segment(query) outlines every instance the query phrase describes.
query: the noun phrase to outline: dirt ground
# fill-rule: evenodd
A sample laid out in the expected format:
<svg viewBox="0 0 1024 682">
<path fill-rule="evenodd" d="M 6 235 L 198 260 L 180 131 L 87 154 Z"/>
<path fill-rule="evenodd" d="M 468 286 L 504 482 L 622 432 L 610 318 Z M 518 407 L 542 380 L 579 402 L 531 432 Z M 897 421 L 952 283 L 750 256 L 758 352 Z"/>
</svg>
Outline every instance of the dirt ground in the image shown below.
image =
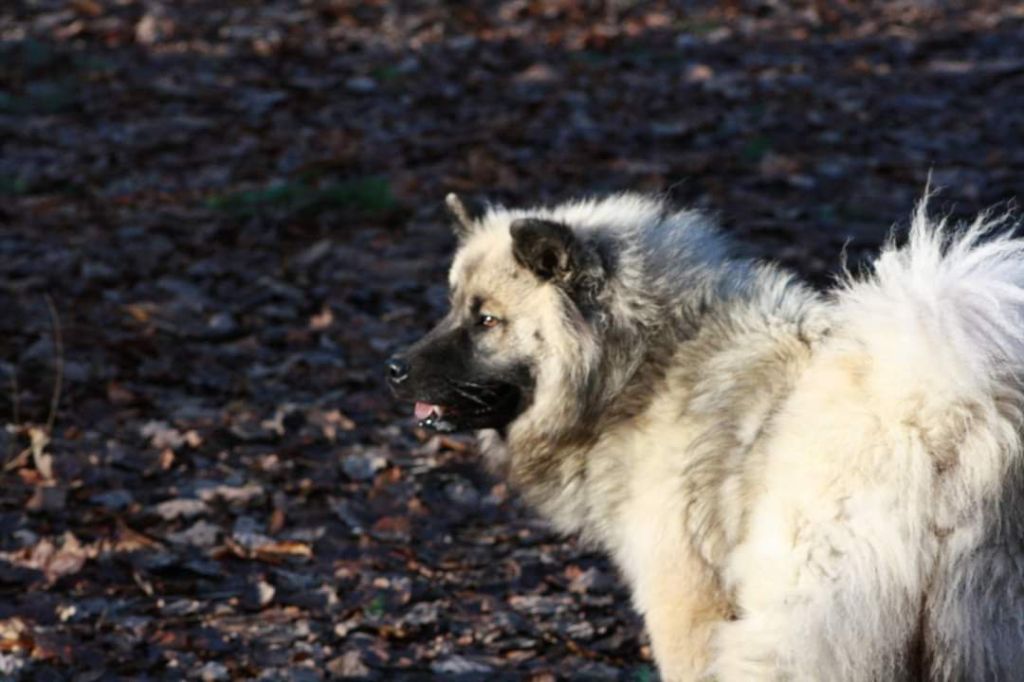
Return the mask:
<svg viewBox="0 0 1024 682">
<path fill-rule="evenodd" d="M 707 209 L 753 253 L 778 259 L 825 285 L 845 254 L 852 268 L 908 215 L 931 173 L 934 210 L 959 217 L 1024 196 L 1024 4 L 1008 2 L 733 2 L 409 1 L 11 0 L 0 7 L 0 421 L 0 677 L 47 680 L 168 679 L 312 680 L 343 676 L 385 679 L 657 679 L 645 637 L 614 569 L 599 554 L 552 532 L 503 484 L 481 473 L 470 439 L 437 437 L 415 429 L 409 405 L 394 404 L 382 382 L 381 360 L 427 328 L 445 306 L 444 274 L 453 244 L 440 199 L 455 190 L 471 201 L 536 202 L 621 189 L 667 192 L 678 202 Z"/>
</svg>

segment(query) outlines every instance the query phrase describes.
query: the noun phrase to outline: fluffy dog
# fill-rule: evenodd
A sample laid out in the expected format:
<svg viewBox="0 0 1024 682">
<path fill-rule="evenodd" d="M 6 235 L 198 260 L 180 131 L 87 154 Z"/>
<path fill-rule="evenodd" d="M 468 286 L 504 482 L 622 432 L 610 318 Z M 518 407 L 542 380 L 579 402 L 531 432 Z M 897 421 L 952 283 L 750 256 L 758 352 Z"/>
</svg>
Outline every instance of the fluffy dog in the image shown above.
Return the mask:
<svg viewBox="0 0 1024 682">
<path fill-rule="evenodd" d="M 1024 366 L 1024 244 L 985 216 L 955 229 L 916 210 L 906 246 L 887 245 L 863 277 L 846 276 L 831 292 L 817 293 L 780 268 L 735 257 L 726 241 L 700 213 L 675 210 L 657 198 L 624 194 L 520 211 L 494 206 L 475 220 L 450 196 L 460 243 L 450 274 L 451 310 L 433 331 L 388 363 L 389 382 L 424 424 L 440 430 L 478 430 L 483 457 L 563 532 L 578 534 L 609 552 L 625 577 L 648 629 L 658 667 L 664 680 L 1012 680 L 1024 676 L 1024 521 L 1021 432 Z"/>
</svg>

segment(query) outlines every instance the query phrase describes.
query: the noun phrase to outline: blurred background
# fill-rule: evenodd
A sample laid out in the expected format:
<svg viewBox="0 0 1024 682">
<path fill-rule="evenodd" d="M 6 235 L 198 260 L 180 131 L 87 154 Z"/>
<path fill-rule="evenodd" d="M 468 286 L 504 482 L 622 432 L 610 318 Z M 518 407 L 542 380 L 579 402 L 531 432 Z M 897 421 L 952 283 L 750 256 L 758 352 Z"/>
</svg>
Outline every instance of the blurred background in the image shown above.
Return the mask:
<svg viewBox="0 0 1024 682">
<path fill-rule="evenodd" d="M 615 572 L 598 554 L 554 534 L 503 485 L 480 472 L 470 440 L 422 433 L 383 388 L 380 361 L 426 329 L 445 307 L 444 273 L 453 244 L 441 206 L 444 193 L 455 190 L 471 201 L 533 203 L 627 188 L 659 192 L 711 212 L 754 254 L 777 258 L 820 284 L 828 284 L 843 251 L 854 266 L 908 216 L 931 172 L 935 211 L 960 216 L 1024 196 L 1024 5 L 1008 2 L 897 1 L 893 2 L 417 1 L 7 0 L 0 8 L 0 424 L 0 678 L 52 680 L 159 679 L 562 679 L 655 680 L 647 642 Z"/>
</svg>

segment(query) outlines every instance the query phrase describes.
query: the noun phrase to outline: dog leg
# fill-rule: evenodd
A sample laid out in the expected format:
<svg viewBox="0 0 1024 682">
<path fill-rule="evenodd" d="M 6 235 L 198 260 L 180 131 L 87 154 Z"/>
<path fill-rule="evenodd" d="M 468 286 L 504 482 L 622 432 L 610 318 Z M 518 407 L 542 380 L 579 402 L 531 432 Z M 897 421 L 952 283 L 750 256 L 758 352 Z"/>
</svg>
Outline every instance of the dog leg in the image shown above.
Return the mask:
<svg viewBox="0 0 1024 682">
<path fill-rule="evenodd" d="M 702 572 L 695 575 L 691 567 L 681 569 L 677 566 L 668 565 L 659 567 L 651 567 L 643 609 L 655 659 L 662 679 L 666 682 L 691 682 L 700 678 L 707 664 L 707 657 L 714 625 L 725 617 L 724 602 L 716 585 L 710 574 Z"/>
<path fill-rule="evenodd" d="M 680 493 L 679 454 L 654 449 L 631 460 L 630 481 L 631 493 L 619 509 L 618 532 L 612 545 L 613 555 L 631 586 L 635 606 L 644 618 L 661 678 L 666 682 L 691 682 L 700 678 L 707 663 L 708 647 L 715 623 L 726 617 L 729 606 L 721 590 L 717 574 L 692 544 L 692 536 L 685 528 L 687 499 Z"/>
</svg>

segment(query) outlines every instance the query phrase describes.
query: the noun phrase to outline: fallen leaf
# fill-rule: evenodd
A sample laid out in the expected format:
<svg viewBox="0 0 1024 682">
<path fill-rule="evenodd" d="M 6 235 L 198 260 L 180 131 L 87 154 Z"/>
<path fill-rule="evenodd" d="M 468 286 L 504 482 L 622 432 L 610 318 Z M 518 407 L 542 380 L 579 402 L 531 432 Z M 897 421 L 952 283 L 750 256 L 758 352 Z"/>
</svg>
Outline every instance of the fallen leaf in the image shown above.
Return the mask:
<svg viewBox="0 0 1024 682">
<path fill-rule="evenodd" d="M 32 645 L 31 637 L 29 636 L 27 624 L 20 618 L 16 617 L 12 617 L 4 620 L 0 620 L 0 651 L 8 652 L 17 651 L 31 651 Z"/>
<path fill-rule="evenodd" d="M 46 447 L 50 442 L 50 437 L 42 428 L 33 426 L 29 429 L 30 443 L 34 466 L 44 480 L 51 481 L 54 479 L 53 470 L 53 457 L 44 451 Z"/>
<path fill-rule="evenodd" d="M 58 545 L 48 538 L 43 538 L 33 546 L 10 552 L 0 552 L 0 557 L 13 565 L 42 572 L 45 577 L 47 585 L 51 585 L 64 576 L 72 575 L 81 570 L 87 560 L 96 556 L 97 550 L 95 546 L 82 545 L 71 532 L 65 532 Z"/>
<path fill-rule="evenodd" d="M 179 518 L 190 518 L 199 515 L 208 513 L 209 509 L 206 503 L 200 499 L 186 498 L 169 500 L 157 504 L 153 507 L 153 511 L 165 520 L 173 520 Z"/>
<path fill-rule="evenodd" d="M 94 0 L 70 0 L 71 7 L 80 13 L 93 18 L 100 16 L 103 12 L 103 6 Z"/>
<path fill-rule="evenodd" d="M 259 559 L 272 561 L 290 557 L 305 558 L 309 558 L 313 556 L 311 547 L 307 544 L 295 541 L 278 541 L 262 545 L 253 549 L 255 557 Z"/>
<path fill-rule="evenodd" d="M 44 484 L 35 487 L 33 494 L 26 503 L 26 509 L 35 512 L 46 512 L 51 513 L 63 511 L 66 505 L 67 491 L 63 486 L 48 484 Z"/>
</svg>

